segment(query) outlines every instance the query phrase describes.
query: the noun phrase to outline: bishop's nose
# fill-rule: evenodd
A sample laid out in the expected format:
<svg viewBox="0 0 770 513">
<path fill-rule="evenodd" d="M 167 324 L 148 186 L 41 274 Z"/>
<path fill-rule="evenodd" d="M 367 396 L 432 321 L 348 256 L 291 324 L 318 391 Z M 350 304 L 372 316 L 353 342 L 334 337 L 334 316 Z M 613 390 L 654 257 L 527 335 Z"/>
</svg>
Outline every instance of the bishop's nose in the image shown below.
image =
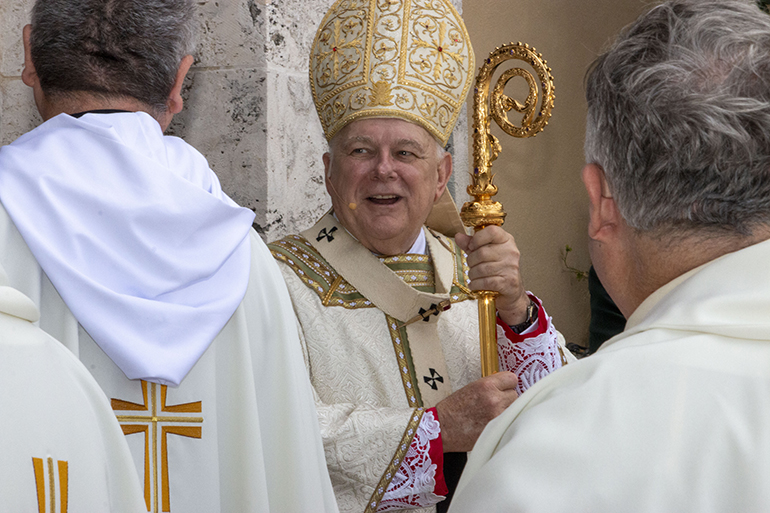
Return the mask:
<svg viewBox="0 0 770 513">
<path fill-rule="evenodd" d="M 373 178 L 377 180 L 386 181 L 394 179 L 396 176 L 396 170 L 395 172 L 397 162 L 389 152 L 380 152 L 377 157 L 373 171 Z"/>
</svg>

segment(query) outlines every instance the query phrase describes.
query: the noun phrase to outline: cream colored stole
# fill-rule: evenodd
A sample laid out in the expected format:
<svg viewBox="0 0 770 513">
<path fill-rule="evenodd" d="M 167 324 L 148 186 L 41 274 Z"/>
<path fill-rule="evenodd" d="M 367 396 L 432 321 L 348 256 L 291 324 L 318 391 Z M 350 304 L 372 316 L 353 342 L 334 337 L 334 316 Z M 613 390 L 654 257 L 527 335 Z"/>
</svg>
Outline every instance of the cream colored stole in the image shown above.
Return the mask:
<svg viewBox="0 0 770 513">
<path fill-rule="evenodd" d="M 404 323 L 443 301 L 449 300 L 455 269 L 454 255 L 431 234 L 426 234 L 427 244 L 434 268 L 435 293 L 420 292 L 407 284 L 353 237 L 347 231 L 329 211 L 313 227 L 301 233 L 331 266 L 363 295 L 386 314 Z M 452 392 L 444 354 L 437 330 L 438 315 L 431 315 L 425 320 L 410 323 L 406 328 L 408 343 L 424 407 L 432 407 Z"/>
</svg>

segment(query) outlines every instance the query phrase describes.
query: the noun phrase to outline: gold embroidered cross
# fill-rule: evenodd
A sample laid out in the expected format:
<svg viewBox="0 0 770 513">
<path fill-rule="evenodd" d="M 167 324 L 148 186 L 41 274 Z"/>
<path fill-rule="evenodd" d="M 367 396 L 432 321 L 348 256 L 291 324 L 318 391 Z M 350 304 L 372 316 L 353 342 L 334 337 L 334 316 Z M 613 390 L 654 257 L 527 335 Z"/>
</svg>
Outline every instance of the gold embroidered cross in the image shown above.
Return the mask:
<svg viewBox="0 0 770 513">
<path fill-rule="evenodd" d="M 464 58 L 460 53 L 448 51 L 447 47 L 453 43 L 458 43 L 459 39 L 446 40 L 447 25 L 445 21 L 439 22 L 439 29 L 438 38 L 430 43 L 420 40 L 414 41 L 414 44 L 419 47 L 434 49 L 436 53 L 436 60 L 433 71 L 434 79 L 438 80 L 440 77 L 442 64 L 444 63 L 445 58 L 453 58 L 458 64 L 462 65 Z M 426 24 L 426 30 L 430 26 Z"/>
<path fill-rule="evenodd" d="M 158 512 L 158 442 L 160 438 L 160 470 L 162 505 L 162 512 L 170 512 L 169 473 L 167 442 L 167 435 L 171 434 L 200 439 L 202 435 L 202 428 L 191 424 L 201 424 L 204 418 L 178 415 L 185 413 L 201 413 L 202 405 L 201 401 L 174 405 L 166 405 L 167 386 L 150 383 L 150 399 L 148 403 L 148 382 L 141 381 L 144 404 L 134 403 L 117 399 L 110 399 L 114 411 L 147 412 L 147 415 L 130 414 L 126 415 L 116 415 L 124 434 L 145 433 L 144 484 L 144 495 L 148 511 Z M 157 433 L 160 426 L 160 437 Z"/>
<path fill-rule="evenodd" d="M 335 80 L 338 76 L 339 72 L 339 67 L 340 50 L 362 44 L 360 39 L 356 39 L 352 41 L 346 42 L 341 38 L 341 31 L 342 25 L 339 19 L 335 20 L 333 33 L 334 41 L 330 44 L 331 50 L 320 54 L 318 59 L 321 61 L 331 55 L 333 62 L 333 76 Z"/>
</svg>

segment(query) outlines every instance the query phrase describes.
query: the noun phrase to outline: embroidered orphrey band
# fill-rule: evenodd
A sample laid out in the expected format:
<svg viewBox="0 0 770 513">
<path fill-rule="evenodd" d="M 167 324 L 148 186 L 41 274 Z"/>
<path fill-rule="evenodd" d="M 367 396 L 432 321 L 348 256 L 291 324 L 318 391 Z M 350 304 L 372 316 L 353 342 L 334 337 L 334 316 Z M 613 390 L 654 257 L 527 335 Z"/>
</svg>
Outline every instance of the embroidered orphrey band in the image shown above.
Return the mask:
<svg viewBox="0 0 770 513">
<path fill-rule="evenodd" d="M 410 363 L 407 359 L 408 348 L 406 348 L 407 341 L 406 327 L 402 325 L 393 317 L 386 315 L 389 330 L 398 364 L 399 370 L 409 406 L 414 407 L 418 407 L 423 404 L 419 395 L 419 390 L 414 382 L 412 378 L 413 372 L 410 371 Z"/>
<path fill-rule="evenodd" d="M 373 304 L 341 276 L 325 261 L 305 238 L 296 234 L 268 244 L 273 257 L 289 266 L 305 285 L 318 295 L 324 306 L 331 307 L 342 307 L 347 309 L 376 308 Z M 389 257 L 383 257 L 382 261 L 407 283 L 421 291 L 432 292 L 434 287 L 434 277 L 430 265 L 430 258 L 424 255 L 396 255 Z M 467 263 L 461 250 L 451 245 L 442 237 L 439 241 L 446 247 L 453 250 L 455 257 L 455 271 L 450 299 L 452 303 L 473 299 L 472 293 L 467 287 L 469 280 Z"/>
<path fill-rule="evenodd" d="M 387 489 L 406 455 L 424 413 L 423 408 L 416 408 L 407 426 L 400 442 L 390 463 L 386 469 L 368 503 L 364 513 L 375 513 Z"/>
<path fill-rule="evenodd" d="M 57 511 L 56 506 L 56 476 L 54 470 L 54 463 L 53 458 L 49 457 L 45 463 L 42 458 L 37 458 L 33 457 L 32 459 L 35 476 L 39 513 L 46 513 L 46 486 L 45 488 L 46 472 L 45 470 L 47 466 L 48 487 L 49 511 L 53 512 Z M 58 511 L 62 513 L 67 513 L 68 509 L 68 461 L 57 460 L 56 465 L 58 471 L 59 499 L 60 507 Z"/>
</svg>

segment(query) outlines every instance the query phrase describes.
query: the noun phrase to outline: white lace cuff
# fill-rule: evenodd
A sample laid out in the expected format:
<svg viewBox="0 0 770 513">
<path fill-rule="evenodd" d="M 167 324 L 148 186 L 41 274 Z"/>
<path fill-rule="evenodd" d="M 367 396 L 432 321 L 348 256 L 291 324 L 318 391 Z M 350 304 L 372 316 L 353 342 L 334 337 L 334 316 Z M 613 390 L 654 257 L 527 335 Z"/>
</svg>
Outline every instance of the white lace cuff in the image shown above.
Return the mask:
<svg viewBox="0 0 770 513">
<path fill-rule="evenodd" d="M 540 379 L 562 366 L 562 360 L 557 335 L 551 319 L 546 313 L 547 325 L 545 332 L 536 336 L 517 341 L 511 341 L 507 336 L 503 326 L 497 325 L 499 365 L 501 370 L 507 370 L 515 373 L 519 379 L 517 391 L 520 395 Z"/>
<path fill-rule="evenodd" d="M 445 498 L 433 493 L 436 483 L 435 477 L 438 466 L 432 462 L 429 455 L 430 441 L 438 438 L 440 431 L 440 424 L 431 411 L 426 411 L 423 416 L 400 467 L 385 493 L 376 511 L 381 512 L 403 509 L 430 507 Z"/>
</svg>

